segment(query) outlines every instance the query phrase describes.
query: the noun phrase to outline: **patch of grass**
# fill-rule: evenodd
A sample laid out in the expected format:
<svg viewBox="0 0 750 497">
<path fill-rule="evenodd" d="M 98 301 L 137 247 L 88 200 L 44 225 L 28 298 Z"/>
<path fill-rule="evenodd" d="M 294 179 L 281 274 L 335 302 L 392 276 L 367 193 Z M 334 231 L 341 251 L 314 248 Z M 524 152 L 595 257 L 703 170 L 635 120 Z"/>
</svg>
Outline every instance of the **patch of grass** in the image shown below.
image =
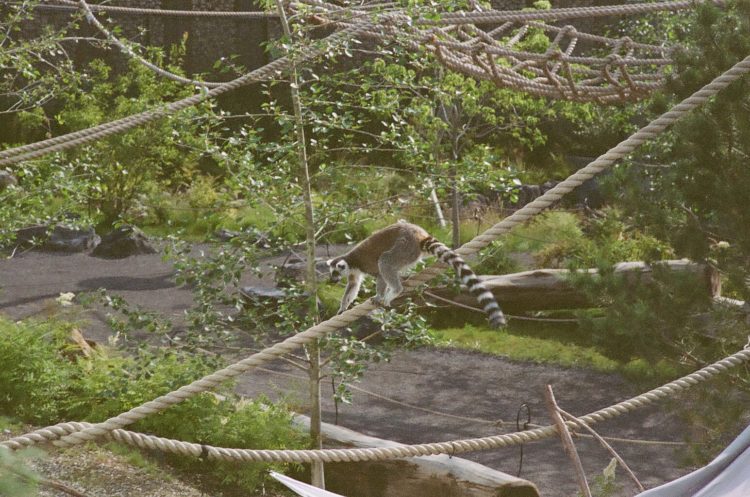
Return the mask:
<svg viewBox="0 0 750 497">
<path fill-rule="evenodd" d="M 497 331 L 474 325 L 466 325 L 462 327 L 456 327 L 433 330 L 438 346 L 449 346 L 481 351 L 487 353 L 503 356 L 515 360 L 520 360 L 554 364 L 564 366 L 589 368 L 601 371 L 611 372 L 619 369 L 620 363 L 605 356 L 594 347 L 577 344 L 559 337 L 549 337 L 532 336 L 515 332 L 513 326 L 508 330 Z"/>
<path fill-rule="evenodd" d="M 14 432 L 18 431 L 22 428 L 23 424 L 16 419 L 11 417 L 5 416 L 0 415 L 0 431 L 9 430 L 7 431 Z"/>
<path fill-rule="evenodd" d="M 566 241 L 576 241 L 583 238 L 583 233 L 580 223 L 580 219 L 576 214 L 562 211 L 547 211 L 538 216 L 531 222 L 519 226 L 512 230 L 503 240 L 506 250 L 513 252 L 537 252 L 549 245 Z"/>
<path fill-rule="evenodd" d="M 652 388 L 686 374 L 690 371 L 672 361 L 664 359 L 654 363 L 641 358 L 635 358 L 625 361 L 610 356 L 602 349 L 593 344 L 593 340 L 575 324 L 532 323 L 515 321 L 511 323 L 508 328 L 499 331 L 490 329 L 481 323 L 441 328 L 432 330 L 437 346 L 463 348 L 505 357 L 515 360 L 591 369 L 603 372 L 618 372 L 633 382 L 645 388 Z"/>
<path fill-rule="evenodd" d="M 108 451 L 118 456 L 127 464 L 140 469 L 152 476 L 167 480 L 172 480 L 173 476 L 169 473 L 165 471 L 155 462 L 138 449 L 125 445 L 113 442 L 107 442 L 103 447 Z"/>
</svg>

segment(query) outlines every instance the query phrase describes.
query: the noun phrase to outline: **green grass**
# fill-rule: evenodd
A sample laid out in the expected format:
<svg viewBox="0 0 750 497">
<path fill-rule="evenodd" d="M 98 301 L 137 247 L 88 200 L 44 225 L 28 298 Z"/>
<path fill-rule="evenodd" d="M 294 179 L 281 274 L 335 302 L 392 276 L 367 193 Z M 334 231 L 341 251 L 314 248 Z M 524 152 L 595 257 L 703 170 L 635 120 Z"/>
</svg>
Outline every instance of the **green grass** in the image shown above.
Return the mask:
<svg viewBox="0 0 750 497">
<path fill-rule="evenodd" d="M 609 357 L 593 344 L 591 338 L 580 332 L 578 326 L 574 324 L 530 323 L 517 321 L 504 330 L 493 330 L 481 324 L 470 324 L 441 328 L 431 330 L 438 346 L 474 350 L 515 360 L 582 368 L 603 372 L 618 372 L 630 380 L 646 388 L 651 388 L 686 374 L 691 371 L 668 360 L 663 360 L 653 363 L 641 358 L 633 358 L 625 362 Z"/>
<path fill-rule="evenodd" d="M 169 480 L 173 479 L 172 475 L 162 469 L 159 464 L 139 450 L 135 448 L 122 444 L 114 442 L 108 442 L 103 446 L 108 451 L 122 458 L 124 462 L 131 466 L 141 469 L 151 476 L 157 476 L 164 479 Z"/>
<path fill-rule="evenodd" d="M 536 252 L 553 243 L 558 243 L 564 240 L 577 240 L 583 237 L 579 218 L 576 214 L 562 211 L 548 211 L 541 214 L 530 222 L 516 227 L 503 239 L 506 250 L 514 252 Z"/>
<path fill-rule="evenodd" d="M 23 425 L 22 423 L 15 419 L 11 417 L 0 415 L 0 431 L 7 430 L 12 432 L 20 429 Z"/>
<path fill-rule="evenodd" d="M 594 347 L 577 344 L 565 340 L 560 337 L 539 337 L 515 333 L 512 328 L 508 331 L 504 330 L 498 331 L 473 325 L 466 325 L 462 327 L 455 327 L 433 330 L 439 346 L 448 346 L 479 351 L 502 356 L 515 360 L 519 360 L 553 364 L 571 367 L 580 367 L 609 372 L 618 370 L 621 366 L 618 362 L 605 356 Z"/>
</svg>

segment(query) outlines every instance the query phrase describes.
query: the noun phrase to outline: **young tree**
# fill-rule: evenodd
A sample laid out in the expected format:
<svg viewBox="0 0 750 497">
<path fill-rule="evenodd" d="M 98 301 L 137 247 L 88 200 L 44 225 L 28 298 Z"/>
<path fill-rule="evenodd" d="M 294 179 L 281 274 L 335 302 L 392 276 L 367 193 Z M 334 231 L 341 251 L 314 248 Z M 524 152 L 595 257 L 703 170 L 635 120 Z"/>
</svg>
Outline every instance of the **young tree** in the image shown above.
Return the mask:
<svg viewBox="0 0 750 497">
<path fill-rule="evenodd" d="M 750 81 L 744 76 L 675 125 L 674 129 L 649 147 L 643 158 L 659 167 L 633 167 L 635 172 L 627 180 L 633 185 L 630 208 L 638 223 L 672 243 L 679 254 L 698 260 L 712 260 L 727 278 L 726 290 L 745 300 L 750 299 L 747 279 L 750 272 L 750 213 L 746 207 L 750 182 L 750 171 L 747 166 L 750 149 Z M 750 2 L 739 0 L 721 9 L 711 5 L 701 5 L 694 18 L 686 25 L 681 43 L 686 49 L 678 55 L 676 71 L 668 86 L 669 92 L 675 99 L 657 99 L 656 110 L 662 110 L 673 102 L 686 97 L 750 53 Z M 650 202 L 642 202 L 644 192 L 650 196 Z"/>
</svg>

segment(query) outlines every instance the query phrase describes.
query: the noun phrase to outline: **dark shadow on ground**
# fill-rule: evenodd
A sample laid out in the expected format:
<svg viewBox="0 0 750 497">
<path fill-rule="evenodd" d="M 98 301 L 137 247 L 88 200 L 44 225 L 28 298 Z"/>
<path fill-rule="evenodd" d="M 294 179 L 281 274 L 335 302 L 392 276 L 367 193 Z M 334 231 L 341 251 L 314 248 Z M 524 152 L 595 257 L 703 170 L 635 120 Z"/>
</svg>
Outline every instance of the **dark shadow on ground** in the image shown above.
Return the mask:
<svg viewBox="0 0 750 497">
<path fill-rule="evenodd" d="M 101 288 L 109 290 L 124 291 L 145 291 L 172 288 L 177 286 L 173 279 L 174 273 L 170 273 L 159 276 L 151 277 L 141 277 L 119 276 L 93 278 L 82 280 L 77 282 L 77 287 L 86 290 L 95 290 Z"/>
</svg>

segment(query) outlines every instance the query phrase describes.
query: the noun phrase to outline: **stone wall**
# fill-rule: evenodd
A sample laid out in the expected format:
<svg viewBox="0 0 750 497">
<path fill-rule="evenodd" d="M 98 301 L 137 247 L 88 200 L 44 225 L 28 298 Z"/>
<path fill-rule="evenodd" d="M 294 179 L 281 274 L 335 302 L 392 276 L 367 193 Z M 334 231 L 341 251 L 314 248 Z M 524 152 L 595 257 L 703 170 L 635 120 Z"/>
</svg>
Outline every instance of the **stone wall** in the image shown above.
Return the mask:
<svg viewBox="0 0 750 497">
<path fill-rule="evenodd" d="M 109 17 L 113 23 L 106 26 L 118 25 L 121 29 L 121 36 L 147 45 L 160 46 L 169 46 L 180 42 L 183 37 L 187 37 L 185 67 L 189 74 L 202 73 L 214 73 L 214 63 L 223 57 L 236 57 L 237 62 L 251 69 L 259 67 L 270 61 L 263 47 L 263 42 L 278 37 L 280 33 L 279 21 L 263 18 L 249 19 L 155 16 L 111 13 Z M 178 10 L 254 11 L 261 10 L 254 0 L 117 0 L 114 4 L 124 6 Z M 34 18 L 23 29 L 31 38 L 48 24 L 62 25 L 70 19 L 70 11 L 38 9 Z M 513 10 L 529 7 L 534 0 L 492 0 L 493 8 L 501 10 Z M 83 61 L 102 56 L 100 51 L 85 44 L 70 49 L 77 59 Z M 554 8 L 588 6 L 600 3 L 596 0 L 552 0 Z M 601 20 L 574 20 L 569 23 L 582 30 L 595 30 Z M 82 20 L 81 27 L 82 34 L 95 35 L 93 29 Z M 118 56 L 109 55 L 110 63 L 121 64 L 123 60 L 117 61 Z M 221 79 L 221 75 L 214 75 L 214 79 Z"/>
<path fill-rule="evenodd" d="M 168 47 L 179 43 L 186 36 L 185 69 L 190 73 L 214 73 L 214 63 L 223 57 L 234 57 L 236 62 L 252 69 L 266 64 L 269 60 L 262 43 L 280 33 L 277 20 L 260 18 L 241 19 L 216 17 L 154 16 L 125 13 L 108 13 L 108 17 L 98 14 L 99 19 L 109 28 L 119 27 L 121 37 L 149 46 Z M 260 11 L 254 0 L 120 0 L 113 3 L 122 6 L 157 9 L 179 10 Z M 39 35 L 44 28 L 50 25 L 63 26 L 71 20 L 71 10 L 39 8 L 35 11 L 33 19 L 23 25 L 23 34 L 30 38 Z M 100 50 L 85 44 L 66 47 L 76 60 L 84 61 L 103 56 Z M 79 36 L 100 36 L 85 20 L 80 22 Z M 123 63 L 120 57 L 113 54 L 106 57 L 115 65 Z"/>
</svg>

